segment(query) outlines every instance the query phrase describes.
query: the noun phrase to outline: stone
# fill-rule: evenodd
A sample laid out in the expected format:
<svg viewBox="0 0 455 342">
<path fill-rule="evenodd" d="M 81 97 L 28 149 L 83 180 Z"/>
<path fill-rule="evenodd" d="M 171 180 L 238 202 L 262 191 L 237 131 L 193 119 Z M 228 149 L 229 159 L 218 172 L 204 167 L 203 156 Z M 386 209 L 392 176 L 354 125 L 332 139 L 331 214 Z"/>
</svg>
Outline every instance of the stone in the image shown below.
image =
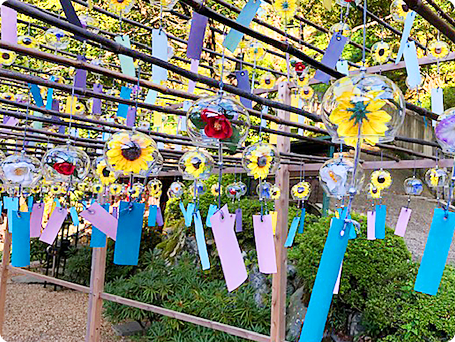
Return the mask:
<svg viewBox="0 0 455 342">
<path fill-rule="evenodd" d="M 28 284 L 44 284 L 45 282 L 44 280 L 34 277 L 30 275 L 19 275 L 17 276 L 13 276 L 11 279 L 11 281 L 15 283 Z"/>
<path fill-rule="evenodd" d="M 269 287 L 267 284 L 267 279 L 265 275 L 261 273 L 255 264 L 251 269 L 248 275 L 249 281 L 255 292 L 254 297 L 256 304 L 261 308 L 265 306 L 264 299 L 269 291 Z"/>
<path fill-rule="evenodd" d="M 134 321 L 130 322 L 129 322 L 116 325 L 113 325 L 112 329 L 113 329 L 115 333 L 119 336 L 130 336 L 138 334 L 143 334 L 144 332 L 144 328 L 138 322 Z"/>
<path fill-rule="evenodd" d="M 303 304 L 304 288 L 300 287 L 290 296 L 289 305 L 287 312 L 286 319 L 286 340 L 290 341 L 294 341 L 299 337 L 303 322 L 307 311 L 307 307 Z"/>
<path fill-rule="evenodd" d="M 349 334 L 350 336 L 355 337 L 359 335 L 366 330 L 365 329 L 362 325 L 361 322 L 361 314 L 359 313 L 354 313 L 349 316 L 348 320 Z"/>
</svg>

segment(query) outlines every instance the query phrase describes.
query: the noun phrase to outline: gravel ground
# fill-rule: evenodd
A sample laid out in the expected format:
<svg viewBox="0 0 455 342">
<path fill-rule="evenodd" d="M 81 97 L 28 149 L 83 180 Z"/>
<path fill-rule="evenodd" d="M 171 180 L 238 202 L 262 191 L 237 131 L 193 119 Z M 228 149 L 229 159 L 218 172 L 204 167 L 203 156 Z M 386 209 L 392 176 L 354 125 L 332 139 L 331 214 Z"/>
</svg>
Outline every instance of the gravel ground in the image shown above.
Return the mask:
<svg viewBox="0 0 455 342">
<path fill-rule="evenodd" d="M 85 340 L 88 299 L 88 295 L 69 290 L 53 291 L 53 286 L 45 288 L 41 285 L 21 284 L 9 282 L 7 289 L 6 318 L 3 337 L 6 342 L 81 342 Z M 102 342 L 112 342 L 127 341 L 116 336 L 109 323 L 103 320 L 102 325 Z"/>
</svg>

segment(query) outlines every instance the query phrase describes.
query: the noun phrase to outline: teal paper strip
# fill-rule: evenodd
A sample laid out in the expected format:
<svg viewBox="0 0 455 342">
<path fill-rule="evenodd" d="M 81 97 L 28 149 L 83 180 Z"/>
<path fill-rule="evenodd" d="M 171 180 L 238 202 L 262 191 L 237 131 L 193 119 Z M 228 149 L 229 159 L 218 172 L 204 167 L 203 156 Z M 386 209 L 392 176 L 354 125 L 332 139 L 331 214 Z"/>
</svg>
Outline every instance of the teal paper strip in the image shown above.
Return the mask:
<svg viewBox="0 0 455 342">
<path fill-rule="evenodd" d="M 35 102 L 36 106 L 41 107 L 45 106 L 44 105 L 39 86 L 35 84 L 29 83 L 30 91 Z"/>
<path fill-rule="evenodd" d="M 309 304 L 299 342 L 319 342 L 322 340 L 326 322 L 332 299 L 335 286 L 343 259 L 346 251 L 349 234 L 340 235 L 345 223 L 343 218 L 333 218 L 320 263 Z M 350 223 L 346 230 L 353 229 Z"/>
<path fill-rule="evenodd" d="M 183 214 L 185 221 L 185 223 L 186 227 L 190 227 L 192 223 L 192 221 L 195 205 L 194 203 L 189 203 L 187 208 L 186 210 L 182 202 L 180 202 L 180 208 Z"/>
<path fill-rule="evenodd" d="M 248 27 L 255 16 L 260 6 L 261 2 L 260 0 L 249 0 L 238 16 L 236 22 L 241 25 Z M 223 46 L 230 51 L 234 52 L 243 37 L 244 34 L 236 30 L 231 29 L 227 35 L 223 43 Z"/>
<path fill-rule="evenodd" d="M 424 254 L 420 265 L 414 289 L 416 291 L 432 295 L 436 295 L 440 284 L 447 259 L 455 228 L 455 213 L 449 211 L 446 219 L 445 212 L 442 208 L 435 208 L 432 223 L 425 248 Z"/>
<path fill-rule="evenodd" d="M 206 222 L 206 226 L 208 227 L 212 227 L 210 220 L 213 215 L 218 209 L 217 205 L 213 204 L 210 204 L 209 209 L 207 215 Z"/>
<path fill-rule="evenodd" d="M 295 216 L 293 220 L 290 227 L 287 238 L 285 242 L 284 247 L 291 247 L 295 238 L 295 237 L 300 220 L 300 218 L 299 216 Z"/>
<path fill-rule="evenodd" d="M 31 212 L 34 202 L 34 198 L 33 196 L 29 196 L 27 200 L 28 211 Z M 0 211 L 1 213 L 1 208 Z"/>
<path fill-rule="evenodd" d="M 127 104 L 123 104 L 121 102 L 118 106 L 117 113 L 117 117 L 121 117 L 126 119 L 127 117 L 128 110 L 129 106 Z M 129 100 L 132 92 L 132 89 L 128 87 L 123 86 L 121 87 L 120 98 Z"/>
<path fill-rule="evenodd" d="M 386 215 L 386 205 L 376 205 L 376 207 L 375 232 L 376 239 L 385 239 L 385 235 Z"/>
<path fill-rule="evenodd" d="M 77 211 L 76 210 L 74 207 L 71 207 L 70 210 L 70 215 L 74 226 L 78 227 L 80 223 Z"/>
<path fill-rule="evenodd" d="M 125 55 L 119 54 L 118 56 L 120 61 L 121 69 L 122 73 L 132 77 L 136 77 L 134 62 L 133 58 Z M 128 35 L 125 35 L 121 36 L 117 36 L 115 37 L 115 41 L 120 44 L 127 48 L 131 48 L 131 45 L 130 40 Z"/>
<path fill-rule="evenodd" d="M 200 213 L 198 210 L 194 215 L 195 229 L 196 240 L 203 270 L 206 270 L 210 268 L 210 264 L 209 260 L 208 255 L 204 232 L 201 218 Z"/>
<path fill-rule="evenodd" d="M 338 211 L 340 215 L 340 218 L 344 219 L 346 217 L 346 213 L 347 207 L 343 207 L 345 208 L 339 208 Z M 349 239 L 353 239 L 357 238 L 357 234 L 354 228 L 354 226 L 349 232 Z M 351 215 L 348 215 L 347 219 L 349 220 L 351 219 Z"/>
<path fill-rule="evenodd" d="M 52 88 L 48 88 L 47 95 L 46 104 L 46 108 L 47 110 L 51 110 L 52 108 L 53 92 L 55 90 Z M 51 76 L 50 81 L 53 82 L 55 81 L 55 76 Z"/>
<path fill-rule="evenodd" d="M 10 232 L 12 232 L 13 226 L 13 219 L 12 217 L 13 211 L 18 211 L 19 209 L 19 199 L 16 197 L 8 197 L 4 196 L 3 199 L 4 208 L 7 210 L 8 226 L 9 233 Z"/>
<path fill-rule="evenodd" d="M 304 230 L 305 217 L 306 213 L 306 209 L 304 208 L 301 209 L 300 222 L 298 232 L 299 234 L 303 234 Z"/>
<path fill-rule="evenodd" d="M 106 247 L 107 239 L 107 238 L 106 234 L 99 230 L 99 229 L 92 225 L 92 230 L 90 243 L 90 247 L 93 248 L 102 248 Z M 109 211 L 109 204 L 105 204 L 101 206 L 108 211 Z M 93 203 L 95 201 L 92 201 L 92 205 Z"/>
<path fill-rule="evenodd" d="M 14 229 L 12 235 L 12 257 L 11 262 L 13 267 L 25 267 L 30 265 L 30 212 L 26 212 L 12 211 L 12 222 Z"/>
<path fill-rule="evenodd" d="M 148 225 L 150 227 L 154 227 L 156 226 L 157 216 L 158 207 L 155 205 L 150 205 L 149 208 Z"/>
<path fill-rule="evenodd" d="M 416 12 L 412 11 L 407 15 L 407 16 L 405 21 L 402 35 L 400 43 L 400 47 L 394 64 L 398 64 L 400 62 L 403 55 L 404 49 L 408 40 L 413 24 L 414 20 L 416 16 Z"/>
</svg>

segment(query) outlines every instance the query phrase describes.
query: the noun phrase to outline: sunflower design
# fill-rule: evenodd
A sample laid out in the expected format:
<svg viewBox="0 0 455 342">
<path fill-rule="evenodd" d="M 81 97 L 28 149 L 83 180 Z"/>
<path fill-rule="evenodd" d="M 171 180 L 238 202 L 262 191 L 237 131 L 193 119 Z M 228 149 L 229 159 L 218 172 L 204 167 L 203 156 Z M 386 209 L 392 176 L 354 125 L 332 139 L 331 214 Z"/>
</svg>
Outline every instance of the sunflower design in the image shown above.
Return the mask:
<svg viewBox="0 0 455 342">
<path fill-rule="evenodd" d="M 389 172 L 385 170 L 375 170 L 371 175 L 371 182 L 375 188 L 376 188 L 380 191 L 387 189 L 391 186 L 392 182 L 392 178 Z"/>
<path fill-rule="evenodd" d="M 133 198 L 139 198 L 142 194 L 145 188 L 143 184 L 141 183 L 136 183 L 132 185 L 128 190 L 129 195 Z"/>
<path fill-rule="evenodd" d="M 314 95 L 314 91 L 313 88 L 307 85 L 302 87 L 299 92 L 300 98 L 303 100 L 308 101 L 312 99 Z"/>
<path fill-rule="evenodd" d="M 37 48 L 39 43 L 38 42 L 36 39 L 29 36 L 22 36 L 18 37 L 18 44 L 24 47 L 31 48 Z"/>
<path fill-rule="evenodd" d="M 248 174 L 254 177 L 254 179 L 265 179 L 269 174 L 273 168 L 272 164 L 276 155 L 276 151 L 272 145 L 264 143 L 258 143 L 251 146 L 244 150 L 242 161 L 244 166 L 248 172 Z"/>
<path fill-rule="evenodd" d="M 61 185 L 57 184 L 55 184 L 51 186 L 49 190 L 52 195 L 57 195 L 61 194 L 63 190 Z"/>
<path fill-rule="evenodd" d="M 294 185 L 291 189 L 291 196 L 296 200 L 305 200 L 309 197 L 311 189 L 310 183 L 303 181 L 302 181 Z"/>
<path fill-rule="evenodd" d="M 95 194 L 99 194 L 103 192 L 105 188 L 104 189 L 104 185 L 100 183 L 97 183 L 92 185 L 92 192 Z"/>
<path fill-rule="evenodd" d="M 408 5 L 402 0 L 394 0 L 391 5 L 390 12 L 391 10 L 392 17 L 395 21 L 399 22 L 403 22 L 405 21 L 407 16 L 410 12 L 410 9 Z"/>
<path fill-rule="evenodd" d="M 68 114 L 72 114 L 79 115 L 83 114 L 86 110 L 85 106 L 80 102 L 79 102 L 77 98 L 72 96 L 68 96 L 66 100 L 65 112 Z"/>
<path fill-rule="evenodd" d="M 113 135 L 107 143 L 106 154 L 107 163 L 116 171 L 119 171 L 128 174 L 132 173 L 137 174 L 148 171 L 150 165 L 155 159 L 154 153 L 156 150 L 156 145 L 153 140 L 144 134 L 140 133 L 118 132 Z"/>
<path fill-rule="evenodd" d="M 77 189 L 82 192 L 88 192 L 90 189 L 90 185 L 86 182 L 81 182 L 77 184 Z"/>
<path fill-rule="evenodd" d="M 105 160 L 104 159 L 100 161 L 99 161 L 96 168 L 96 174 L 103 185 L 107 185 L 112 183 L 115 182 L 116 178 L 117 178 L 114 172 L 109 169 L 107 165 Z"/>
<path fill-rule="evenodd" d="M 111 10 L 116 13 L 126 14 L 130 11 L 133 6 L 135 2 L 134 0 L 109 0 L 108 3 Z"/>
<path fill-rule="evenodd" d="M 376 98 L 381 94 L 376 91 L 366 92 L 365 96 L 356 96 L 352 90 L 345 90 L 336 99 L 338 106 L 330 114 L 329 119 L 333 124 L 338 125 L 337 131 L 340 137 L 344 138 L 345 145 L 356 146 L 358 133 L 360 124 L 360 134 L 369 144 L 374 145 L 378 142 L 380 136 L 384 136 L 388 128 L 387 123 L 392 119 L 390 115 L 382 109 L 386 104 L 386 101 Z"/>
<path fill-rule="evenodd" d="M 30 191 L 32 194 L 36 194 L 40 193 L 41 189 L 40 186 L 35 186 L 36 187 L 32 187 L 30 190 Z M 0 192 L 1 194 L 1 189 Z"/>
<path fill-rule="evenodd" d="M 446 57 L 449 53 L 449 46 L 446 42 L 437 40 L 439 41 L 434 41 L 429 44 L 429 50 L 432 56 L 436 58 L 442 58 Z"/>
<path fill-rule="evenodd" d="M 279 15 L 287 20 L 291 19 L 296 11 L 297 7 L 297 1 L 295 0 L 276 0 L 273 5 L 278 14 Z"/>
<path fill-rule="evenodd" d="M 6 50 L 0 50 L 0 64 L 5 65 L 3 66 L 8 66 L 12 65 L 15 61 L 17 57 L 17 54 L 14 52 Z"/>
<path fill-rule="evenodd" d="M 340 34 L 345 37 L 350 39 L 352 32 L 351 28 L 348 24 L 340 22 L 333 25 L 330 30 L 332 34 Z"/>
<path fill-rule="evenodd" d="M 376 42 L 372 47 L 371 49 L 372 57 L 375 62 L 380 64 L 384 64 L 387 61 L 391 54 L 391 49 L 389 44 L 385 42 L 381 41 L 380 42 Z"/>
<path fill-rule="evenodd" d="M 440 188 L 445 186 L 447 182 L 448 178 L 448 176 L 447 172 L 443 169 L 436 168 L 432 168 L 427 171 L 425 175 L 425 179 L 428 185 L 432 188 Z"/>
<path fill-rule="evenodd" d="M 161 197 L 162 193 L 162 183 L 161 181 L 157 179 L 152 179 L 147 185 L 147 189 L 148 187 L 150 197 L 154 198 L 158 198 Z"/>
<path fill-rule="evenodd" d="M 196 150 L 197 151 L 188 152 L 183 155 L 179 166 L 182 170 L 185 175 L 190 179 L 199 179 L 203 174 L 207 173 L 207 159 L 205 154 L 200 151 Z"/>
<path fill-rule="evenodd" d="M 381 197 L 381 190 L 376 187 L 375 186 L 375 185 L 371 183 L 369 184 L 368 195 L 373 199 L 380 199 Z"/>
<path fill-rule="evenodd" d="M 220 192 L 222 193 L 223 191 L 223 186 L 218 183 L 216 183 L 211 186 L 211 194 L 216 197 L 219 196 Z"/>
<path fill-rule="evenodd" d="M 6 191 L 6 188 L 4 184 L 2 183 L 0 183 L 0 193 L 2 193 Z"/>
<path fill-rule="evenodd" d="M 279 187 L 275 185 L 273 185 L 270 192 L 270 199 L 274 200 L 278 200 L 279 199 L 281 195 L 281 191 Z"/>
<path fill-rule="evenodd" d="M 2 99 L 10 101 L 15 101 L 15 95 L 13 93 L 5 92 L 7 93 L 2 93 L 0 96 Z"/>
<path fill-rule="evenodd" d="M 276 82 L 276 78 L 273 74 L 269 73 L 267 73 L 262 75 L 259 81 L 260 84 L 260 88 L 265 89 L 272 89 L 274 86 Z"/>
<path fill-rule="evenodd" d="M 264 45 L 258 42 L 252 42 L 248 47 L 246 53 L 247 51 L 247 60 L 252 61 L 259 61 L 265 54 L 265 49 Z"/>
<path fill-rule="evenodd" d="M 112 195 L 117 195 L 121 193 L 123 189 L 123 186 L 119 184 L 112 184 L 109 186 L 109 190 Z"/>
</svg>

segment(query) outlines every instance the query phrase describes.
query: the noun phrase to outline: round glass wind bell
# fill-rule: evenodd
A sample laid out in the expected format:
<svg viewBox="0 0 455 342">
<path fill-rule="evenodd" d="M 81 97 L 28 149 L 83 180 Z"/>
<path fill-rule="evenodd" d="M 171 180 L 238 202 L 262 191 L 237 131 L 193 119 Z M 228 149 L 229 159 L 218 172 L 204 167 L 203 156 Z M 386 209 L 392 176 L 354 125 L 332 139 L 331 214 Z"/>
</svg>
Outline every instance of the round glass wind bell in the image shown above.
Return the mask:
<svg viewBox="0 0 455 342">
<path fill-rule="evenodd" d="M 53 182 L 60 182 L 77 183 L 83 181 L 87 176 L 90 170 L 90 158 L 83 150 L 69 145 L 64 146 L 58 146 L 47 151 L 42 160 L 42 167 L 46 180 Z"/>
<path fill-rule="evenodd" d="M 389 44 L 383 41 L 378 41 L 380 42 L 377 42 L 372 46 L 371 51 L 372 57 L 375 62 L 379 64 L 384 64 L 388 60 L 390 56 L 392 51 L 391 48 Z"/>
<path fill-rule="evenodd" d="M 95 173 L 96 176 L 103 185 L 108 186 L 116 181 L 117 178 L 117 174 L 109 168 L 104 157 L 100 157 L 96 159 L 94 163 Z"/>
<path fill-rule="evenodd" d="M 308 73 L 309 69 L 307 67 L 302 61 L 294 59 L 291 59 L 290 64 L 292 68 L 292 72 L 295 78 L 299 81 L 303 81 Z"/>
<path fill-rule="evenodd" d="M 449 54 L 450 50 L 449 46 L 446 42 L 438 40 L 431 42 L 428 47 L 429 51 L 433 57 L 438 58 L 443 58 L 447 56 Z"/>
<path fill-rule="evenodd" d="M 257 143 L 253 144 L 244 149 L 242 156 L 242 164 L 248 175 L 254 177 L 254 179 L 258 179 L 262 180 L 266 179 L 269 175 L 273 175 L 279 167 L 280 157 L 274 145 L 262 142 Z"/>
<path fill-rule="evenodd" d="M 348 40 L 350 39 L 352 34 L 352 30 L 350 26 L 348 24 L 341 22 L 340 22 L 333 25 L 330 30 L 331 34 L 340 34 L 345 37 L 349 39 Z"/>
<path fill-rule="evenodd" d="M 354 3 L 357 5 L 359 5 L 361 2 L 361 0 L 336 0 L 336 3 L 341 6 L 343 7 L 347 7 Z"/>
<path fill-rule="evenodd" d="M 163 11 L 171 11 L 174 7 L 178 1 L 179 0 L 150 0 L 151 5 L 160 8 L 162 8 Z"/>
<path fill-rule="evenodd" d="M 407 178 L 404 182 L 404 190 L 407 195 L 412 196 L 420 196 L 424 190 L 424 186 L 422 180 L 419 179 L 414 176 L 410 178 Z"/>
<path fill-rule="evenodd" d="M 272 89 L 275 85 L 276 81 L 276 77 L 273 74 L 269 73 L 264 73 L 259 79 L 259 87 L 262 89 Z"/>
<path fill-rule="evenodd" d="M 405 21 L 407 16 L 411 11 L 408 5 L 402 0 L 394 0 L 391 5 L 390 7 L 390 11 L 394 20 L 398 22 L 403 22 Z"/>
<path fill-rule="evenodd" d="M 183 194 L 184 194 L 185 188 L 184 184 L 182 182 L 178 181 L 174 181 L 170 186 L 167 192 L 168 198 L 171 199 L 180 199 Z"/>
<path fill-rule="evenodd" d="M 0 49 L 0 64 L 4 66 L 8 66 L 12 65 L 15 61 L 17 57 L 17 55 L 15 52 L 6 50 Z"/>
<path fill-rule="evenodd" d="M 233 200 L 240 200 L 240 198 L 246 194 L 247 188 L 246 184 L 240 181 L 241 182 L 235 182 L 226 186 L 226 193 L 227 197 Z"/>
<path fill-rule="evenodd" d="M 108 3 L 110 10 L 121 15 L 127 14 L 132 8 L 134 6 L 135 0 L 108 0 Z"/>
<path fill-rule="evenodd" d="M 380 191 L 382 191 L 388 189 L 392 184 L 392 178 L 389 172 L 385 170 L 381 169 L 379 170 L 373 171 L 370 178 L 371 183 L 373 187 Z"/>
<path fill-rule="evenodd" d="M 436 139 L 443 151 L 443 152 L 453 156 L 455 156 L 455 107 L 445 110 L 443 114 L 439 116 L 435 128 L 435 133 Z"/>
<path fill-rule="evenodd" d="M 158 179 L 154 178 L 156 179 L 153 179 L 147 183 L 147 187 L 149 198 L 156 202 L 159 202 L 159 198 L 161 197 L 162 193 L 162 182 Z"/>
<path fill-rule="evenodd" d="M 18 153 L 4 158 L 4 154 L 1 159 L 0 166 L 0 176 L 4 185 L 8 188 L 19 188 L 19 194 L 21 188 L 31 188 L 37 185 L 42 176 L 40 161 L 36 158 L 32 156 L 29 156 L 23 153 Z"/>
<path fill-rule="evenodd" d="M 51 47 L 55 49 L 56 50 L 64 50 L 68 47 L 70 40 L 69 36 L 63 30 L 56 28 L 51 28 L 46 31 L 45 36 L 46 43 Z"/>
<path fill-rule="evenodd" d="M 425 181 L 428 186 L 433 189 L 441 189 L 448 185 L 449 181 L 449 176 L 446 170 L 436 167 L 428 170 L 425 174 Z"/>
</svg>

